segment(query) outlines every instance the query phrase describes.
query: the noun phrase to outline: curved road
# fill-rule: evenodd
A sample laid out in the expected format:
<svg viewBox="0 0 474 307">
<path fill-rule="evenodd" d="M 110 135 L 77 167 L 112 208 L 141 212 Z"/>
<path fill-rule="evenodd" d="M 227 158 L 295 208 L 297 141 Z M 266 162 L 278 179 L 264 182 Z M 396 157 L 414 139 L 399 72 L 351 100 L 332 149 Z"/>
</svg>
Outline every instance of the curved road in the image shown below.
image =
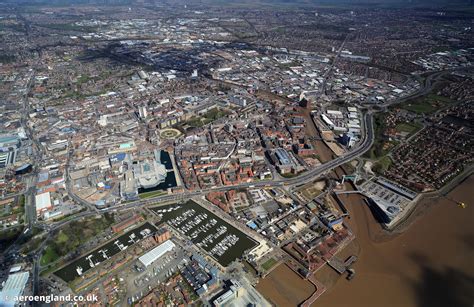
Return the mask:
<svg viewBox="0 0 474 307">
<path fill-rule="evenodd" d="M 372 145 L 374 141 L 374 137 L 372 117 L 371 113 L 366 113 L 364 116 L 365 130 L 365 136 L 360 146 L 342 156 L 314 168 L 296 177 L 287 179 L 284 178 L 275 180 L 269 180 L 256 182 L 244 183 L 237 185 L 230 185 L 194 191 L 189 191 L 179 194 L 167 195 L 134 201 L 100 210 L 102 212 L 122 210 L 142 205 L 147 205 L 159 202 L 171 201 L 175 201 L 203 195 L 213 191 L 225 191 L 242 188 L 246 188 L 272 186 L 294 186 L 304 184 L 312 181 L 326 172 L 331 170 L 350 161 L 366 152 Z"/>
</svg>

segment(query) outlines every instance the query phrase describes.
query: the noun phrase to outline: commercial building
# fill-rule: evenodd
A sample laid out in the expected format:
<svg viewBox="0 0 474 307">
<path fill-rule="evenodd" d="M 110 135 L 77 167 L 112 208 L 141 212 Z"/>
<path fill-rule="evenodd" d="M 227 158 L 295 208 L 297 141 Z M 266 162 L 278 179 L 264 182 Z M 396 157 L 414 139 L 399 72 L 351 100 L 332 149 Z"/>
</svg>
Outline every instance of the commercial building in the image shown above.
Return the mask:
<svg viewBox="0 0 474 307">
<path fill-rule="evenodd" d="M 8 166 L 9 165 L 14 164 L 16 159 L 18 148 L 20 148 L 20 140 L 17 136 L 11 135 L 1 135 L 0 138 L 0 168 L 3 168 Z"/>
<path fill-rule="evenodd" d="M 204 258 L 197 254 L 193 254 L 191 262 L 181 269 L 181 274 L 191 286 L 197 295 L 201 296 L 210 290 L 216 287 L 218 282 L 218 269 L 214 266 L 207 262 Z"/>
<path fill-rule="evenodd" d="M 175 246 L 175 245 L 171 240 L 167 240 L 161 244 L 145 254 L 140 257 L 139 256 L 139 261 L 146 267 L 147 267 L 162 256 L 167 252 L 171 251 Z"/>
<path fill-rule="evenodd" d="M 20 272 L 18 273 L 10 274 L 3 287 L 0 293 L 0 306 L 11 307 L 15 306 L 15 302 L 11 299 L 22 295 L 26 286 L 29 276 L 29 272 Z"/>
<path fill-rule="evenodd" d="M 39 215 L 53 208 L 52 206 L 50 192 L 46 192 L 46 193 L 37 194 L 35 197 L 35 202 L 37 215 Z"/>
<path fill-rule="evenodd" d="M 213 301 L 213 304 L 217 307 L 226 306 L 230 304 L 234 299 L 240 297 L 245 294 L 245 290 L 242 286 L 240 282 L 234 279 L 232 279 L 230 289 L 225 292 Z"/>
<path fill-rule="evenodd" d="M 161 182 L 165 181 L 167 173 L 164 165 L 160 163 L 155 160 L 151 161 L 145 161 L 141 163 L 134 167 L 135 175 L 138 185 L 142 188 L 152 188 L 158 186 Z"/>
</svg>

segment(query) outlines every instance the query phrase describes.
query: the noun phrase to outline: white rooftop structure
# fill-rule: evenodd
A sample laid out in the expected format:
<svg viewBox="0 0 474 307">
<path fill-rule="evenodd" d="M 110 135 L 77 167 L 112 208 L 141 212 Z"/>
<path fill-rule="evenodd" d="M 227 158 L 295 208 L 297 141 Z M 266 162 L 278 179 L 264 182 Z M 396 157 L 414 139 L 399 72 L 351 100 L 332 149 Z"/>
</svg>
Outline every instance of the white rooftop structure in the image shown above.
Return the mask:
<svg viewBox="0 0 474 307">
<path fill-rule="evenodd" d="M 38 214 L 49 209 L 52 207 L 51 201 L 50 192 L 46 192 L 46 193 L 37 194 L 35 197 L 36 210 Z"/>
<path fill-rule="evenodd" d="M 172 250 L 175 246 L 175 244 L 170 240 L 166 240 L 166 241 L 140 257 L 139 256 L 139 261 L 146 267 L 147 267 L 162 256 L 167 252 Z"/>
<path fill-rule="evenodd" d="M 17 265 L 12 267 L 11 266 L 9 273 L 15 273 L 20 271 L 22 267 L 21 265 Z"/>
<path fill-rule="evenodd" d="M 0 293 L 0 306 L 14 306 L 16 302 L 12 298 L 22 295 L 29 277 L 29 272 L 21 272 L 19 273 L 15 273 L 9 275 Z"/>
</svg>

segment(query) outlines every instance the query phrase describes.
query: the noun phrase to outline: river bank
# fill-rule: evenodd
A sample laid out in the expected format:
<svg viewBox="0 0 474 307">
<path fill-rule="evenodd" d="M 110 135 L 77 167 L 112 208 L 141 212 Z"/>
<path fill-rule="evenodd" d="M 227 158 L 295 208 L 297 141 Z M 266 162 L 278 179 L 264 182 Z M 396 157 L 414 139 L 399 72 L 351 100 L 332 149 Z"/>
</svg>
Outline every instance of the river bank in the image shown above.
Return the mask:
<svg viewBox="0 0 474 307">
<path fill-rule="evenodd" d="M 353 194 L 343 196 L 352 217 L 348 222 L 357 236 L 354 249 L 358 251 L 359 259 L 355 264 L 356 276 L 351 282 L 341 278 L 337 278 L 337 274 L 329 271 L 325 272 L 326 275 L 336 274 L 333 278 L 326 279 L 335 281 L 333 287 L 326 285 L 329 289 L 319 298 L 313 306 L 335 307 L 344 306 L 471 306 L 474 299 L 474 266 L 472 262 L 474 258 L 474 227 L 472 223 L 474 216 L 474 204 L 470 203 L 471 199 L 471 190 L 474 185 L 474 176 L 471 176 L 450 192 L 445 197 L 441 196 L 434 199 L 427 198 L 421 201 L 402 227 L 391 233 L 384 230 L 375 220 L 360 195 Z M 456 204 L 461 201 L 466 202 L 467 206 L 464 210 Z"/>
</svg>

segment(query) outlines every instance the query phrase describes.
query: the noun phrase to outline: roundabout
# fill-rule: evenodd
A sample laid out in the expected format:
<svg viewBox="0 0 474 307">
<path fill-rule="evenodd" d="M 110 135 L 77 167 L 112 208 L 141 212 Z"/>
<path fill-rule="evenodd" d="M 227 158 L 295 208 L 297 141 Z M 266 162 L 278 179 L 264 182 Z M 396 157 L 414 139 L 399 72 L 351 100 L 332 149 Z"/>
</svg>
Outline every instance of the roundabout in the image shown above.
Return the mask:
<svg viewBox="0 0 474 307">
<path fill-rule="evenodd" d="M 160 138 L 165 139 L 174 139 L 178 137 L 182 134 L 179 130 L 171 128 L 166 128 L 168 129 L 164 129 L 160 130 Z"/>
</svg>

